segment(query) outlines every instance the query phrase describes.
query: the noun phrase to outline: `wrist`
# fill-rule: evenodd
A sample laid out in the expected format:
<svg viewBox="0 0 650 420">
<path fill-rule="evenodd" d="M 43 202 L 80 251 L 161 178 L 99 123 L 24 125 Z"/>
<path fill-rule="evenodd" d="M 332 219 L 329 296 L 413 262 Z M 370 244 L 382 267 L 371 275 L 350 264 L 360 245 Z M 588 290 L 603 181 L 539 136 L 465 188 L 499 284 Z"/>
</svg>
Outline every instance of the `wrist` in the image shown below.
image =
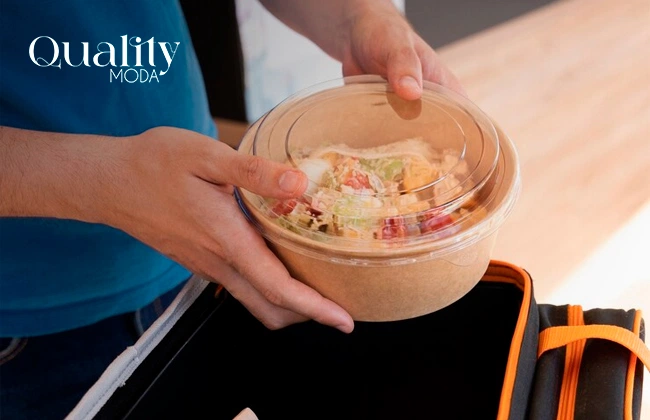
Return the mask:
<svg viewBox="0 0 650 420">
<path fill-rule="evenodd" d="M 376 17 L 381 18 L 392 17 L 396 14 L 402 16 L 400 12 L 395 6 L 392 0 L 355 0 L 344 3 L 343 18 L 337 32 L 341 34 L 338 39 L 337 52 L 337 58 L 342 59 L 349 58 L 352 52 L 354 39 L 359 35 L 355 33 L 361 25 L 361 21 L 366 20 L 370 17 Z"/>
<path fill-rule="evenodd" d="M 74 218 L 83 221 L 91 223 L 99 223 L 120 228 L 124 211 L 128 206 L 128 199 L 125 193 L 131 188 L 133 179 L 129 174 L 133 172 L 133 145 L 138 136 L 130 136 L 128 137 L 98 137 L 80 146 L 83 150 L 79 154 L 86 159 L 78 168 L 80 174 L 85 174 L 87 180 L 77 183 L 80 194 L 74 196 L 70 201 L 69 206 L 75 210 Z"/>
<path fill-rule="evenodd" d="M 47 210 L 55 216 L 92 223 L 98 223 L 116 226 L 114 218 L 118 213 L 122 196 L 121 192 L 128 183 L 127 173 L 129 160 L 126 155 L 129 138 L 89 135 L 73 136 L 68 140 L 61 142 L 59 151 L 66 159 L 49 163 L 52 177 L 49 181 L 41 180 L 48 190 L 53 207 Z"/>
</svg>

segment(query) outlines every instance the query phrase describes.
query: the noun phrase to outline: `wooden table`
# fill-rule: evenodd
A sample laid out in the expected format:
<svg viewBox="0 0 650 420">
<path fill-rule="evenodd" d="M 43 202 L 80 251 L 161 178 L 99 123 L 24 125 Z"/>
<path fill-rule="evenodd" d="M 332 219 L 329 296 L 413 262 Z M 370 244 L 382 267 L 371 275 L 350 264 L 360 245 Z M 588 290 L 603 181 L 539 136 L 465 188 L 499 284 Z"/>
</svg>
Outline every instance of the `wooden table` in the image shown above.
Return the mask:
<svg viewBox="0 0 650 420">
<path fill-rule="evenodd" d="M 500 234 L 495 256 L 524 266 L 536 277 L 538 298 L 546 296 L 612 235 L 650 202 L 650 1 L 573 0 L 558 2 L 445 47 L 439 51 L 442 58 L 460 78 L 474 102 L 497 121 L 515 143 L 520 154 L 523 186 L 520 200 Z M 650 258 L 650 241 L 645 244 Z"/>
</svg>

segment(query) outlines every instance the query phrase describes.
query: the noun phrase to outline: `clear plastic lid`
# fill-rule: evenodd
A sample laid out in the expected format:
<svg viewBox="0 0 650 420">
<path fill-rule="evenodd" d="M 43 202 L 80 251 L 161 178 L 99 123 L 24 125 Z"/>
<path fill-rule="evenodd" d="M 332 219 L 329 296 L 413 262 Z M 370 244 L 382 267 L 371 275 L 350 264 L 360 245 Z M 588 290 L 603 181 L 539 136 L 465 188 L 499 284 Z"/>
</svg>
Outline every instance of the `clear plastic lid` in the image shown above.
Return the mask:
<svg viewBox="0 0 650 420">
<path fill-rule="evenodd" d="M 502 185 L 505 160 L 516 166 L 515 156 L 504 159 L 497 130 L 488 117 L 467 99 L 436 84 L 426 83 L 421 100 L 407 101 L 399 98 L 382 78 L 374 76 L 357 76 L 323 83 L 290 97 L 261 118 L 247 133 L 240 147 L 240 151 L 298 167 L 306 173 L 310 182 L 306 193 L 298 199 L 280 201 L 257 196 L 247 191 L 237 190 L 239 201 L 248 216 L 269 240 L 304 250 L 309 249 L 329 250 L 354 256 L 377 254 L 381 250 L 401 253 L 413 249 L 441 250 L 455 245 L 464 233 L 483 223 L 482 233 L 488 233 L 484 222 L 505 205 L 511 206 L 498 191 Z M 507 185 L 511 190 L 517 179 L 507 179 Z"/>
</svg>

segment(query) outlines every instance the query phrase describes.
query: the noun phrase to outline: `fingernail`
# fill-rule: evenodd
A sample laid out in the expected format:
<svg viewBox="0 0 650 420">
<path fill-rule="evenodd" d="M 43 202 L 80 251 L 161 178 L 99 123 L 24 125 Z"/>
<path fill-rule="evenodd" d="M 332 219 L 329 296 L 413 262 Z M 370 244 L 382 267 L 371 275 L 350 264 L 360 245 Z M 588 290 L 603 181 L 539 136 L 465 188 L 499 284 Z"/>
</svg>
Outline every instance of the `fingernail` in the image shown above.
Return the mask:
<svg viewBox="0 0 650 420">
<path fill-rule="evenodd" d="M 354 329 L 354 324 L 345 323 L 345 324 L 338 325 L 336 328 L 340 331 L 347 334 L 351 333 Z"/>
<path fill-rule="evenodd" d="M 399 80 L 399 84 L 402 88 L 410 90 L 416 92 L 418 92 L 422 89 L 416 79 L 410 76 L 404 76 Z"/>
<path fill-rule="evenodd" d="M 279 181 L 279 188 L 288 193 L 296 193 L 302 186 L 303 182 L 303 178 L 302 174 L 296 171 L 286 171 L 280 176 Z"/>
</svg>

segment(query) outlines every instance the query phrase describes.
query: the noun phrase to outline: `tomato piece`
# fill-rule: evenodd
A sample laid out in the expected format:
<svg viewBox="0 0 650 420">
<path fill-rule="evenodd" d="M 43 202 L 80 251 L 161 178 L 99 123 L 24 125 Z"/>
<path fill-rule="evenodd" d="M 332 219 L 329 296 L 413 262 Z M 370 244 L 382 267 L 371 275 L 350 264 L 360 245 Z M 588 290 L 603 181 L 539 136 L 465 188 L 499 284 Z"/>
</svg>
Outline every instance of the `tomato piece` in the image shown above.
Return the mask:
<svg viewBox="0 0 650 420">
<path fill-rule="evenodd" d="M 271 208 L 272 214 L 279 216 L 283 216 L 288 214 L 292 212 L 297 204 L 297 199 L 290 199 L 288 200 L 281 200 L 277 201 L 275 205 Z"/>
<path fill-rule="evenodd" d="M 425 233 L 434 232 L 452 224 L 453 220 L 449 214 L 442 214 L 435 212 L 426 212 L 424 215 L 424 219 L 420 221 L 420 232 Z"/>
<path fill-rule="evenodd" d="M 349 186 L 355 190 L 371 189 L 370 183 L 367 175 L 356 171 L 352 171 L 349 175 L 347 179 L 342 184 Z"/>
<path fill-rule="evenodd" d="M 383 220 L 382 227 L 380 234 L 381 237 L 378 239 L 390 239 L 403 238 L 407 236 L 408 231 L 403 218 L 401 217 L 391 217 Z"/>
</svg>

